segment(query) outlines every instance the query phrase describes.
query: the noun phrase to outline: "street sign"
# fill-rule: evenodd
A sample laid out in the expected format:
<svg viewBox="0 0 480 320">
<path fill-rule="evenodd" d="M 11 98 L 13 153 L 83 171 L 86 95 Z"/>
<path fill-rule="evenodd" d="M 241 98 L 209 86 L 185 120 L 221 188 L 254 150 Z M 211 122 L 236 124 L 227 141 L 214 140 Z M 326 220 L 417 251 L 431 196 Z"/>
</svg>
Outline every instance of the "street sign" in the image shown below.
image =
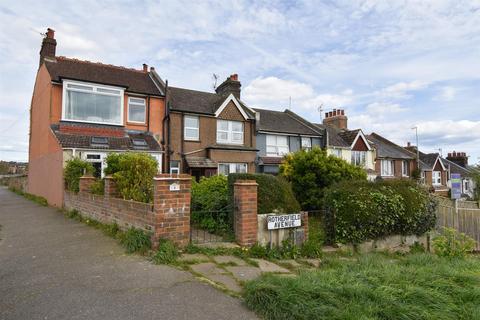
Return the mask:
<svg viewBox="0 0 480 320">
<path fill-rule="evenodd" d="M 461 175 L 459 174 L 452 173 L 451 176 L 451 198 L 454 199 L 459 199 L 461 198 L 462 190 L 462 182 Z"/>
<path fill-rule="evenodd" d="M 285 215 L 271 215 L 267 216 L 267 229 L 270 230 L 289 228 L 293 228 L 301 226 L 301 214 L 287 214 Z"/>
</svg>

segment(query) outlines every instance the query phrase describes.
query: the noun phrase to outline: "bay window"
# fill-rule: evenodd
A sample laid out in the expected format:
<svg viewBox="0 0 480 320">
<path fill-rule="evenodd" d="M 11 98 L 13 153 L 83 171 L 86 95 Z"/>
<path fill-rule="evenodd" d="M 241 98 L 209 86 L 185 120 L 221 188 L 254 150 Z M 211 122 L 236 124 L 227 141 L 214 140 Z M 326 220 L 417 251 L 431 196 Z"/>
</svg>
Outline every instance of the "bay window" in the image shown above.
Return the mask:
<svg viewBox="0 0 480 320">
<path fill-rule="evenodd" d="M 141 123 L 145 123 L 146 121 L 146 100 L 142 98 L 139 98 L 129 97 L 128 102 L 128 122 Z"/>
<path fill-rule="evenodd" d="M 394 161 L 390 160 L 381 160 L 381 176 L 390 177 L 394 176 Z"/>
<path fill-rule="evenodd" d="M 366 152 L 364 151 L 352 151 L 351 156 L 351 162 L 353 165 L 360 166 L 364 166 L 366 162 Z"/>
<path fill-rule="evenodd" d="M 267 135 L 266 140 L 267 148 L 266 150 L 267 156 L 282 156 L 288 153 L 289 151 L 288 138 L 287 136 L 277 135 Z"/>
<path fill-rule="evenodd" d="M 441 172 L 439 171 L 433 171 L 432 174 L 432 185 L 441 185 L 442 183 L 441 176 Z"/>
<path fill-rule="evenodd" d="M 302 149 L 309 150 L 313 149 L 312 148 L 312 141 L 310 137 L 301 137 L 301 141 Z"/>
<path fill-rule="evenodd" d="M 86 122 L 116 125 L 123 125 L 123 89 L 113 87 L 68 81 L 64 81 L 63 86 L 63 109 L 62 114 L 63 120 Z"/>
<path fill-rule="evenodd" d="M 247 164 L 245 163 L 220 163 L 218 166 L 218 174 L 227 175 L 231 173 L 246 173 L 247 171 Z"/>
<path fill-rule="evenodd" d="M 189 140 L 198 141 L 199 139 L 199 117 L 195 116 L 185 116 L 184 119 L 184 136 L 185 140 Z"/>
<path fill-rule="evenodd" d="M 244 129 L 243 122 L 237 121 L 217 120 L 217 143 L 238 144 L 243 144 L 244 136 Z"/>
</svg>

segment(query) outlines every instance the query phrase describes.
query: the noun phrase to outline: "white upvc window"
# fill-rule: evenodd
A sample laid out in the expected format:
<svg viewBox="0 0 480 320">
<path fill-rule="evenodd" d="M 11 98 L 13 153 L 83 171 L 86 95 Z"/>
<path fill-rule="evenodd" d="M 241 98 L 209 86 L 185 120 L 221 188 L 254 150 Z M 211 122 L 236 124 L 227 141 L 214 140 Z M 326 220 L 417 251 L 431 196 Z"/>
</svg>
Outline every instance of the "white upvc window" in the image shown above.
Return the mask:
<svg viewBox="0 0 480 320">
<path fill-rule="evenodd" d="M 463 187 L 464 193 L 466 193 L 470 191 L 470 183 L 469 179 L 464 179 L 463 182 Z"/>
<path fill-rule="evenodd" d="M 287 136 L 279 135 L 267 135 L 266 139 L 266 143 L 267 147 L 266 150 L 267 156 L 283 156 L 289 153 L 288 137 Z"/>
<path fill-rule="evenodd" d="M 179 174 L 180 172 L 180 161 L 178 161 L 172 160 L 174 161 L 170 161 L 170 174 Z"/>
<path fill-rule="evenodd" d="M 198 141 L 199 139 L 199 117 L 195 116 L 185 116 L 184 119 L 184 138 L 185 140 Z"/>
<path fill-rule="evenodd" d="M 146 99 L 142 98 L 130 97 L 128 99 L 128 116 L 127 121 L 130 122 L 135 123 L 139 123 L 143 124 L 146 123 Z"/>
<path fill-rule="evenodd" d="M 248 167 L 246 163 L 220 163 L 218 166 L 218 174 L 227 175 L 231 173 L 247 173 L 247 171 Z"/>
<path fill-rule="evenodd" d="M 302 149 L 309 150 L 313 149 L 312 148 L 312 139 L 309 137 L 301 137 L 301 141 Z"/>
<path fill-rule="evenodd" d="M 360 166 L 364 166 L 366 162 L 366 151 L 352 151 L 351 154 L 351 162 L 353 165 Z"/>
<path fill-rule="evenodd" d="M 63 81 L 63 88 L 62 111 L 62 120 L 115 125 L 123 125 L 123 103 L 124 91 L 122 88 L 100 85 L 96 85 L 82 82 L 70 81 Z"/>
<path fill-rule="evenodd" d="M 342 158 L 342 149 L 334 148 L 332 149 L 331 150 L 331 154 L 335 156 L 335 157 Z"/>
<path fill-rule="evenodd" d="M 381 160 L 381 176 L 390 177 L 394 176 L 394 161 L 390 160 Z"/>
<path fill-rule="evenodd" d="M 409 176 L 409 162 L 407 160 L 403 160 L 402 163 L 402 176 L 407 177 Z"/>
<path fill-rule="evenodd" d="M 440 185 L 442 184 L 441 173 L 440 171 L 433 171 L 432 174 L 432 185 Z"/>
<path fill-rule="evenodd" d="M 244 144 L 244 127 L 243 122 L 237 121 L 217 120 L 217 143 L 236 144 Z"/>
</svg>

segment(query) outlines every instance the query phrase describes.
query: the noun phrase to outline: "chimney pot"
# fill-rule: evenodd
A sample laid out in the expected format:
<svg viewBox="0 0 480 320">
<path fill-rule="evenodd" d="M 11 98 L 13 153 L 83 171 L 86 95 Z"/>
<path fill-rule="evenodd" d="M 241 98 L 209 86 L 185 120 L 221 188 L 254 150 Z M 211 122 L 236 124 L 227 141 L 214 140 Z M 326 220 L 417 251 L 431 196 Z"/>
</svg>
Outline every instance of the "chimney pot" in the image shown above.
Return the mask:
<svg viewBox="0 0 480 320">
<path fill-rule="evenodd" d="M 151 73 L 153 71 L 155 71 L 155 69 L 152 65 L 150 68 Z"/>
<path fill-rule="evenodd" d="M 47 28 L 47 32 L 46 34 L 47 38 L 52 39 L 54 39 L 55 30 L 51 29 L 52 28 Z"/>
<path fill-rule="evenodd" d="M 238 81 L 238 74 L 233 74 L 230 76 L 230 80 L 237 81 Z"/>
<path fill-rule="evenodd" d="M 407 142 L 407 147 L 411 147 L 411 142 Z"/>
<path fill-rule="evenodd" d="M 328 118 L 329 114 L 328 112 L 325 112 L 325 118 Z"/>
<path fill-rule="evenodd" d="M 147 73 L 148 71 L 148 65 L 144 63 L 143 66 L 143 72 Z"/>
</svg>

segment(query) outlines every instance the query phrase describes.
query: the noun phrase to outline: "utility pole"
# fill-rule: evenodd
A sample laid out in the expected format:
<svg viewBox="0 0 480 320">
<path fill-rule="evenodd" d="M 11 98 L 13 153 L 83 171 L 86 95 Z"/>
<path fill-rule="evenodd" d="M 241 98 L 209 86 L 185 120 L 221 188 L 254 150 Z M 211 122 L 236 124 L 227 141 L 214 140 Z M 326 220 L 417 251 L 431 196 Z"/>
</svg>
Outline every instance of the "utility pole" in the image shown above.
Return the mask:
<svg viewBox="0 0 480 320">
<path fill-rule="evenodd" d="M 321 125 L 323 121 L 322 117 L 323 113 L 323 103 L 321 103 L 319 107 L 317 109 L 320 115 L 320 123 Z"/>
<path fill-rule="evenodd" d="M 416 135 L 416 143 L 417 159 L 417 168 L 420 172 L 420 166 L 419 149 L 418 132 L 418 127 L 416 126 L 411 129 L 413 130 L 414 128 Z"/>
</svg>

